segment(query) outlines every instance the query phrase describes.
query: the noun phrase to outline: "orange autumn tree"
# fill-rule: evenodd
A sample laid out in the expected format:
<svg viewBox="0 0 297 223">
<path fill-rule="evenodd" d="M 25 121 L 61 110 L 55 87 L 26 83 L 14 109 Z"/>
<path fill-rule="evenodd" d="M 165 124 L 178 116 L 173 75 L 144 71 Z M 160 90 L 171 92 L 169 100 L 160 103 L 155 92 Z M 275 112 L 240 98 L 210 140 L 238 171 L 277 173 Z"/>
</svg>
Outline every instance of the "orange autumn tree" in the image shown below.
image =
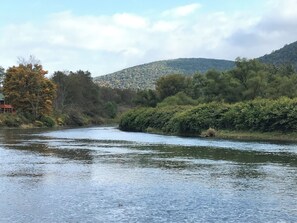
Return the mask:
<svg viewBox="0 0 297 223">
<path fill-rule="evenodd" d="M 40 64 L 24 63 L 18 66 L 14 66 L 7 69 L 6 76 L 3 85 L 3 91 L 5 95 L 6 100 L 11 104 L 12 104 L 17 111 L 24 114 L 28 114 L 32 115 L 35 119 L 39 118 L 44 115 L 49 115 L 52 111 L 53 107 L 52 105 L 55 97 L 56 91 L 56 86 L 52 81 L 45 77 L 46 72 Z"/>
</svg>

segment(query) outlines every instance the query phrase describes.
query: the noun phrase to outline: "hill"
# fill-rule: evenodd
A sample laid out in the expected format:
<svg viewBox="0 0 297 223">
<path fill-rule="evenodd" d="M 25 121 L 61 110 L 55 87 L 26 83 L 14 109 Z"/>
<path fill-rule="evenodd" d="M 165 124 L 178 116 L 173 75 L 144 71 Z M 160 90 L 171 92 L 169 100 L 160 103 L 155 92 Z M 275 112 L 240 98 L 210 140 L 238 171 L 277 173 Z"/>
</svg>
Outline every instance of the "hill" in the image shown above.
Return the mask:
<svg viewBox="0 0 297 223">
<path fill-rule="evenodd" d="M 204 73 L 211 69 L 215 69 L 219 71 L 223 71 L 231 69 L 234 67 L 234 62 L 227 60 L 208 59 L 202 58 L 180 58 L 182 59 L 164 60 L 136 66 L 113 73 L 97 77 L 93 80 L 101 86 L 109 86 L 113 88 L 128 89 L 153 89 L 155 81 L 162 76 L 170 74 L 179 74 L 192 75 L 197 72 Z M 261 62 L 276 65 L 276 66 L 284 64 L 292 64 L 297 71 L 297 41 L 286 45 L 284 47 L 271 53 L 258 58 Z"/>
<path fill-rule="evenodd" d="M 162 76 L 170 74 L 177 74 L 192 75 L 197 72 L 204 73 L 211 69 L 215 69 L 221 71 L 232 69 L 234 66 L 234 61 L 212 59 L 198 58 L 181 58 L 179 59 L 167 60 L 159 61 L 141 65 L 136 66 L 129 68 L 113 73 L 102 76 L 97 77 L 93 80 L 101 86 L 109 86 L 113 88 L 129 89 L 153 89 L 155 81 Z"/>
<path fill-rule="evenodd" d="M 292 64 L 297 71 L 297 41 L 290 44 L 285 45 L 284 47 L 278 50 L 276 50 L 271 53 L 258 58 L 260 61 L 265 63 L 272 64 L 276 65 L 276 66 L 284 64 Z"/>
</svg>

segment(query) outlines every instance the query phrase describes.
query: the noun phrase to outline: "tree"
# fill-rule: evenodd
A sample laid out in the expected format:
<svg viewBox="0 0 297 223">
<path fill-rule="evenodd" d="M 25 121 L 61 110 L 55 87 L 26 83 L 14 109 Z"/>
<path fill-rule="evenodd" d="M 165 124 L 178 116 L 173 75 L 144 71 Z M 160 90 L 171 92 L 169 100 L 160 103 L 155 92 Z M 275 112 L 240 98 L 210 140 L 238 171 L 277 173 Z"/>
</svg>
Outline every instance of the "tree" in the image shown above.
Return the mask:
<svg viewBox="0 0 297 223">
<path fill-rule="evenodd" d="M 28 63 L 26 64 L 19 64 L 19 66 L 15 66 L 8 68 L 4 82 L 3 89 L 5 96 L 7 101 L 13 105 L 18 112 L 31 114 L 35 119 L 39 118 L 43 115 L 49 115 L 52 111 L 52 104 L 55 97 L 56 87 L 54 83 L 45 77 L 46 72 L 40 64 L 34 64 Z"/>
<path fill-rule="evenodd" d="M 0 66 L 0 90 L 3 86 L 3 84 L 5 77 L 5 69 L 4 68 Z"/>
<path fill-rule="evenodd" d="M 113 102 L 110 101 L 106 103 L 105 108 L 107 112 L 109 117 L 111 118 L 115 118 L 117 114 L 118 110 L 117 104 Z"/>
<path fill-rule="evenodd" d="M 68 72 L 65 72 L 58 71 L 54 73 L 52 78 L 50 79 L 56 84 L 57 88 L 57 96 L 54 101 L 54 105 L 55 109 L 59 111 L 63 111 L 65 107 L 67 102 L 67 98 L 69 97 L 69 90 L 68 92 L 69 84 L 67 73 Z"/>
<path fill-rule="evenodd" d="M 236 66 L 237 67 L 230 71 L 230 75 L 239 82 L 241 86 L 238 93 L 242 94 L 242 96 L 241 100 L 249 100 L 253 99 L 257 97 L 264 97 L 265 95 L 266 87 L 268 79 L 270 67 L 267 65 L 260 62 L 256 59 L 249 60 L 237 58 L 236 63 L 235 61 Z"/>
<path fill-rule="evenodd" d="M 102 113 L 102 102 L 100 99 L 100 90 L 98 86 L 92 81 L 91 73 L 87 71 L 82 71 L 80 70 L 76 72 L 71 72 L 67 73 L 59 71 L 54 73 L 52 80 L 56 83 L 57 87 L 58 96 L 55 102 L 55 108 L 56 110 L 65 112 L 65 110 L 74 110 L 78 113 L 82 113 L 91 117 Z"/>
<path fill-rule="evenodd" d="M 164 76 L 158 79 L 156 83 L 156 91 L 157 91 L 159 95 L 161 100 L 162 100 L 167 97 L 172 96 L 176 94 L 181 91 L 185 91 L 187 87 L 186 85 L 187 85 L 186 77 L 179 74 L 171 74 L 173 75 Z"/>
<path fill-rule="evenodd" d="M 134 100 L 134 102 L 138 105 L 151 107 L 155 107 L 159 101 L 159 99 L 157 95 L 156 91 L 149 89 L 150 90 L 146 90 L 138 91 L 136 96 Z"/>
</svg>

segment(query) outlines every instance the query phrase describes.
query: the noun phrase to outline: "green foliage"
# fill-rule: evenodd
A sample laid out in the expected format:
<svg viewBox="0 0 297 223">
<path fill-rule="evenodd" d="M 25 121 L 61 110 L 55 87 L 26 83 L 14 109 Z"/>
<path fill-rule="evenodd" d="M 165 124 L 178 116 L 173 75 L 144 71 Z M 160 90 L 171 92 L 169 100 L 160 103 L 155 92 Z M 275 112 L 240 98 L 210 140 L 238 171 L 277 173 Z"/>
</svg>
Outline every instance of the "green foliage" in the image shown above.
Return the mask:
<svg viewBox="0 0 297 223">
<path fill-rule="evenodd" d="M 183 92 L 180 92 L 176 94 L 176 95 L 165 98 L 162 102 L 158 104 L 158 107 L 171 106 L 191 105 L 196 105 L 197 103 L 197 101 L 196 101 Z"/>
<path fill-rule="evenodd" d="M 95 82 L 102 86 L 114 88 L 129 89 L 142 90 L 155 89 L 155 83 L 160 77 L 165 76 L 170 74 L 174 74 L 178 73 L 187 76 L 191 76 L 195 73 L 199 72 L 204 73 L 211 69 L 215 69 L 221 71 L 225 71 L 234 68 L 234 62 L 232 61 L 211 59 L 197 58 L 184 58 L 180 59 L 168 60 L 154 62 L 133 67 L 122 70 L 108 75 L 100 76 L 95 78 Z"/>
<path fill-rule="evenodd" d="M 15 115 L 7 115 L 4 120 L 4 125 L 8 127 L 19 127 L 22 123 L 21 119 L 19 119 L 21 118 Z"/>
<path fill-rule="evenodd" d="M 48 116 L 42 116 L 40 120 L 43 124 L 44 126 L 49 127 L 54 127 L 56 125 L 55 121 L 52 117 Z"/>
<path fill-rule="evenodd" d="M 154 129 L 158 129 L 166 131 L 166 126 L 169 121 L 174 114 L 182 110 L 182 107 L 166 107 L 164 108 L 160 108 L 156 109 L 152 108 L 140 108 L 129 111 L 123 115 L 120 121 L 119 126 L 120 129 L 130 131 L 147 131 L 148 128 Z"/>
<path fill-rule="evenodd" d="M 156 89 L 155 93 L 159 96 L 159 106 L 174 105 L 194 105 L 199 102 L 202 103 L 217 101 L 215 102 L 226 102 L 231 103 L 243 101 L 252 100 L 259 98 L 267 98 L 276 99 L 283 96 L 291 98 L 297 97 L 297 73 L 290 67 L 285 66 L 279 68 L 261 63 L 257 60 L 250 60 L 237 58 L 236 63 L 236 68 L 226 72 L 221 72 L 214 70 L 207 71 L 206 74 L 196 73 L 192 78 L 179 75 L 170 75 L 162 77 L 156 82 Z M 142 93 L 139 101 L 143 101 L 140 105 L 155 107 L 154 103 L 147 103 L 153 101 L 148 99 L 149 98 L 147 93 Z M 150 95 L 153 95 L 152 90 L 149 91 Z"/>
<path fill-rule="evenodd" d="M 32 121 L 27 119 L 25 116 L 19 114 L 13 113 L 3 113 L 1 114 L 0 115 L 0 126 L 11 127 L 19 127 L 23 124 L 27 124 L 32 123 Z"/>
<path fill-rule="evenodd" d="M 70 125 L 79 125 L 79 126 L 90 123 L 95 124 L 102 124 L 104 118 L 108 119 L 116 117 L 118 113 L 134 105 L 133 100 L 136 96 L 136 92 L 131 90 L 115 89 L 104 87 L 100 87 L 93 82 L 90 72 L 86 71 L 66 72 L 56 71 L 51 79 L 57 84 L 57 96 L 54 104 L 56 113 L 63 114 L 67 116 L 64 123 Z"/>
<path fill-rule="evenodd" d="M 242 130 L 270 132 L 277 131 L 288 132 L 297 130 L 297 98 L 291 99 L 283 97 L 277 100 L 267 99 L 260 99 L 232 104 L 222 103 L 214 103 L 216 102 L 202 104 L 195 106 L 171 107 L 141 108 L 130 111 L 122 116 L 120 123 L 120 129 L 128 131 L 145 131 L 148 129 L 154 129 L 169 133 L 192 135 L 193 134 L 201 134 L 201 132 L 211 128 L 215 129 L 236 130 Z"/>
<path fill-rule="evenodd" d="M 134 100 L 135 104 L 137 105 L 149 107 L 155 107 L 159 101 L 159 97 L 158 97 L 156 92 L 150 89 L 148 90 L 144 90 L 138 91 L 136 96 Z"/>
<path fill-rule="evenodd" d="M 109 117 L 111 118 L 115 118 L 117 114 L 117 109 L 118 111 L 117 104 L 113 102 L 110 102 L 109 100 L 105 106 L 105 108 Z"/>
<path fill-rule="evenodd" d="M 288 66 L 289 70 L 293 68 L 293 69 L 297 69 L 297 59 L 296 61 L 297 55 L 297 42 L 293 42 L 293 43 L 285 45 L 284 47 L 278 50 L 273 51 L 271 54 L 265 55 L 259 58 L 260 61 L 269 64 L 273 64 L 279 66 L 279 65 L 283 65 Z"/>
<path fill-rule="evenodd" d="M 156 90 L 161 100 L 165 99 L 167 97 L 172 96 L 178 93 L 179 92 L 183 91 L 187 88 L 187 84 L 186 77 L 183 76 L 179 74 L 171 74 L 173 75 L 164 76 L 159 79 L 158 80 L 156 83 Z"/>
<path fill-rule="evenodd" d="M 52 79 L 56 84 L 58 86 L 57 90 L 58 92 L 57 97 L 55 103 L 55 109 L 57 110 L 64 111 L 70 108 L 75 108 L 83 114 L 90 115 L 95 115 L 101 111 L 102 103 L 99 96 L 99 88 L 93 83 L 90 72 L 80 70 L 76 72 L 69 72 L 69 74 L 61 72 L 55 72 Z"/>
<path fill-rule="evenodd" d="M 168 126 L 168 132 L 174 132 L 180 134 L 200 134 L 204 130 L 210 128 L 210 127 L 217 128 L 221 126 L 221 121 L 223 113 L 228 110 L 228 105 L 220 103 L 210 103 L 208 104 L 201 104 L 197 106 L 186 109 L 182 112 L 177 114 L 169 121 Z"/>
<path fill-rule="evenodd" d="M 83 114 L 78 111 L 74 109 L 71 109 L 66 112 L 67 113 L 67 117 L 66 115 L 64 123 L 69 126 L 83 126 L 89 124 L 88 121 L 88 120 Z"/>
<path fill-rule="evenodd" d="M 6 73 L 5 74 L 5 69 L 4 68 L 0 66 L 0 90 L 2 88 Z"/>
</svg>

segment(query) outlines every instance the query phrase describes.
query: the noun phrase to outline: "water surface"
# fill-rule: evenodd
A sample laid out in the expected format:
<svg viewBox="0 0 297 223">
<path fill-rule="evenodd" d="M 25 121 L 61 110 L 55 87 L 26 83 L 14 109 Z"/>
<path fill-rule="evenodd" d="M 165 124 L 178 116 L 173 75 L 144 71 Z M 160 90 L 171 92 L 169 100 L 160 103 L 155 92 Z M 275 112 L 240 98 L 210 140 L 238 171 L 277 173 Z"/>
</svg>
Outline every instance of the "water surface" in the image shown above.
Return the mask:
<svg viewBox="0 0 297 223">
<path fill-rule="evenodd" d="M 187 138 L 140 133 L 132 133 L 122 132 L 112 127 L 55 130 L 0 130 L 0 222 L 297 222 L 297 145 L 265 142 L 245 142 L 209 139 Z"/>
</svg>

